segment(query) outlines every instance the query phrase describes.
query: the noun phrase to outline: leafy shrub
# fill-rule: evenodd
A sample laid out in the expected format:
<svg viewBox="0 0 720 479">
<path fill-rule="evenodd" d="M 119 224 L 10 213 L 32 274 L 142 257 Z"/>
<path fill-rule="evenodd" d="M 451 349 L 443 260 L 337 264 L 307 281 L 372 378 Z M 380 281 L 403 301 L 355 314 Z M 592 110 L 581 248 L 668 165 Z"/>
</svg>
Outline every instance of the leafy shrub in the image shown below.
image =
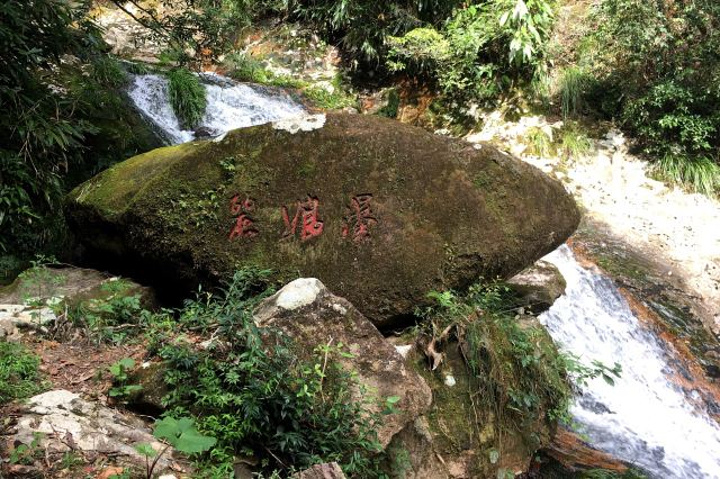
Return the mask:
<svg viewBox="0 0 720 479">
<path fill-rule="evenodd" d="M 4 113 L 0 121 L 0 253 L 7 252 L 22 258 L 41 252 L 61 253 L 67 239 L 61 207 L 63 194 L 71 187 L 111 164 L 155 145 L 157 141 L 146 127 L 147 134 L 140 134 L 141 119 L 132 110 L 125 107 L 127 102 L 120 89 L 126 77 L 117 62 L 107 54 L 98 29 L 86 19 L 85 2 L 68 2 L 60 0 L 38 0 L 31 3 L 21 0 L 7 0 L 0 11 L 0 37 L 3 41 L 0 57 L 0 101 Z"/>
<path fill-rule="evenodd" d="M 594 79 L 581 86 L 584 91 L 583 99 L 598 112 L 618 120 L 637 139 L 642 151 L 652 159 L 661 159 L 657 170 L 666 170 L 664 176 L 693 184 L 695 190 L 716 194 L 719 179 L 717 165 L 720 158 L 720 118 L 715 107 L 720 101 L 720 61 L 716 53 L 720 46 L 720 4 L 713 0 L 688 1 L 660 0 L 602 0 L 594 16 L 598 29 L 588 37 L 576 62 L 587 66 Z"/>
<path fill-rule="evenodd" d="M 290 11 L 298 18 L 312 23 L 329 37 L 338 39 L 346 55 L 357 63 L 361 62 L 364 69 L 375 69 L 384 63 L 387 51 L 386 41 L 389 37 L 402 35 L 414 28 L 419 27 L 426 23 L 433 24 L 439 23 L 449 16 L 453 9 L 461 3 L 457 0 L 395 0 L 388 2 L 380 2 L 368 0 L 361 0 L 350 2 L 346 0 L 298 0 L 288 2 Z"/>
<path fill-rule="evenodd" d="M 36 356 L 26 350 L 26 348 L 19 344 L 4 341 L 0 341 L 0 405 L 4 404 L 12 400 L 26 398 L 40 391 L 42 387 L 38 370 L 40 359 Z"/>
<path fill-rule="evenodd" d="M 129 378 L 128 371 L 135 367 L 135 361 L 131 358 L 123 358 L 110 366 L 108 369 L 113 379 L 115 386 L 110 389 L 108 393 L 109 397 L 114 397 L 125 398 L 132 394 L 141 390 L 143 386 L 127 384 Z"/>
<path fill-rule="evenodd" d="M 217 442 L 215 438 L 200 434 L 197 430 L 193 419 L 185 417 L 178 419 L 171 417 L 167 417 L 155 423 L 153 435 L 157 438 L 166 442 L 166 446 L 162 451 L 158 452 L 149 444 L 139 444 L 135 448 L 138 452 L 146 458 L 146 479 L 152 479 L 154 470 L 159 460 L 168 449 L 172 447 L 179 452 L 192 455 L 205 452 L 212 448 Z M 148 459 L 154 458 L 151 464 Z"/>
<path fill-rule="evenodd" d="M 269 81 L 272 76 L 265 68 L 262 62 L 254 58 L 250 55 L 239 53 L 234 53 L 227 56 L 224 62 L 224 66 L 228 69 L 228 75 L 235 80 L 260 83 L 265 83 Z"/>
<path fill-rule="evenodd" d="M 83 329 L 98 341 L 105 341 L 119 343 L 126 339 L 140 323 L 142 319 L 151 315 L 149 311 L 144 310 L 141 303 L 141 295 L 132 291 L 131 284 L 123 280 L 103 282 L 95 296 L 70 305 L 67 310 L 67 317 L 74 325 Z"/>
<path fill-rule="evenodd" d="M 171 416 L 194 416 L 200 431 L 216 438 L 219 444 L 212 452 L 211 461 L 216 469 L 230 470 L 233 455 L 251 453 L 264 459 L 268 473 L 274 469 L 286 470 L 291 465 L 300 469 L 319 462 L 338 461 L 350 477 L 375 477 L 377 459 L 373 456 L 379 452 L 374 423 L 380 419 L 365 412 L 363 400 L 357 400 L 355 394 L 363 389 L 352 374 L 342 369 L 336 360 L 347 353 L 341 345 L 319 348 L 313 352 L 295 350 L 285 336 L 270 329 L 256 327 L 252 317 L 253 307 L 270 292 L 257 294 L 264 272 L 239 271 L 220 298 L 210 294 L 195 301 L 188 302 L 181 312 L 179 320 L 185 330 L 212 332 L 212 344 L 205 350 L 176 338 L 170 329 L 153 334 L 153 348 L 166 362 L 168 369 L 165 379 L 169 392 L 164 401 Z M 388 398 L 386 405 L 391 414 L 393 398 Z"/>
<path fill-rule="evenodd" d="M 172 107 L 182 127 L 188 129 L 195 128 L 199 123 L 204 115 L 207 104 L 206 91 L 204 87 L 197 76 L 185 68 L 177 68 L 172 70 L 168 73 L 169 85 L 169 99 Z"/>
<path fill-rule="evenodd" d="M 523 83 L 529 83 L 543 64 L 544 46 L 552 26 L 554 2 L 547 0 L 493 0 L 456 9 L 440 29 L 432 27 L 422 27 L 411 31 L 401 37 L 389 37 L 388 42 L 390 46 L 388 66 L 393 70 L 425 75 L 437 81 L 442 94 L 457 100 L 473 100 L 488 104 L 494 104 L 500 95 Z"/>
</svg>

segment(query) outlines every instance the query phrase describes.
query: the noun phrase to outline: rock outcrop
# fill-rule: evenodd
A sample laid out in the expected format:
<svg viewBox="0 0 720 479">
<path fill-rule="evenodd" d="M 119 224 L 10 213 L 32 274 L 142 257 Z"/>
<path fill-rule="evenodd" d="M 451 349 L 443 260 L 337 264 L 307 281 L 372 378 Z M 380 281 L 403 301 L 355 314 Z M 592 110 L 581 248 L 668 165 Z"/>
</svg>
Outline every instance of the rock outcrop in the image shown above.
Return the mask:
<svg viewBox="0 0 720 479">
<path fill-rule="evenodd" d="M 54 390 L 35 396 L 29 400 L 27 411 L 18 420 L 14 432 L 10 437 L 11 444 L 15 447 L 20 444 L 30 445 L 34 444 L 48 453 L 61 453 L 69 451 L 92 452 L 120 457 L 144 465 L 145 457 L 139 454 L 134 447 L 139 444 L 148 444 L 157 451 L 161 451 L 165 446 L 154 438 L 149 429 L 140 419 L 120 413 L 107 407 L 84 400 L 74 393 L 64 390 Z M 170 468 L 172 464 L 172 450 L 168 450 L 159 460 L 156 472 Z"/>
<path fill-rule="evenodd" d="M 50 304 L 62 301 L 72 304 L 76 304 L 84 300 L 106 298 L 109 291 L 115 289 L 107 286 L 120 278 L 96 270 L 65 265 L 49 265 L 33 268 L 25 271 L 11 284 L 0 289 L 0 304 Z M 149 307 L 155 303 L 154 293 L 150 288 L 142 286 L 127 279 L 123 279 L 122 295 L 139 295 L 144 306 Z"/>
<path fill-rule="evenodd" d="M 533 313 L 538 314 L 548 310 L 559 297 L 565 292 L 566 286 L 566 281 L 556 266 L 548 262 L 541 260 L 521 272 L 517 275 L 509 279 L 507 283 L 515 292 L 519 297 L 523 305 L 531 309 Z"/>
<path fill-rule="evenodd" d="M 282 279 L 304 276 L 319 278 L 333 291 L 354 303 L 375 325 L 386 325 L 412 312 L 429 291 L 450 287 L 461 288 L 480 277 L 510 277 L 556 247 L 572 233 L 579 222 L 579 210 L 561 185 L 540 172 L 489 145 L 470 145 L 385 119 L 360 115 L 332 114 L 314 116 L 309 120 L 235 130 L 212 141 L 198 141 L 156 150 L 120 163 L 75 189 L 69 196 L 67 211 L 70 224 L 89 251 L 99 253 L 105 261 L 119 257 L 126 267 L 134 257 L 137 271 L 152 272 L 159 284 L 227 279 L 237 268 L 257 267 L 274 269 Z"/>
<path fill-rule="evenodd" d="M 380 444 L 385 448 L 394 435 L 429 409 L 432 401 L 432 392 L 420 375 L 405 365 L 404 359 L 391 344 L 387 342 L 371 322 L 346 300 L 330 293 L 319 280 L 311 278 L 301 278 L 290 283 L 259 305 L 255 313 L 255 319 L 258 326 L 276 328 L 288 335 L 297 350 L 311 352 L 319 347 L 343 345 L 343 352 L 350 353 L 337 358 L 343 368 L 356 374 L 358 381 L 376 399 L 365 406 L 368 412 L 380 413 L 386 398 L 395 397 L 399 399 L 395 404 L 397 413 L 386 415 L 377 431 Z"/>
<path fill-rule="evenodd" d="M 326 463 L 314 466 L 309 469 L 293 475 L 291 479 L 346 479 L 346 477 L 337 463 Z"/>
<path fill-rule="evenodd" d="M 600 469 L 621 474 L 628 470 L 628 466 L 616 458 L 608 454 L 593 448 L 586 443 L 576 434 L 564 428 L 558 428 L 549 447 L 544 450 L 546 454 L 557 461 L 570 471 L 586 470 L 591 469 Z"/>
</svg>

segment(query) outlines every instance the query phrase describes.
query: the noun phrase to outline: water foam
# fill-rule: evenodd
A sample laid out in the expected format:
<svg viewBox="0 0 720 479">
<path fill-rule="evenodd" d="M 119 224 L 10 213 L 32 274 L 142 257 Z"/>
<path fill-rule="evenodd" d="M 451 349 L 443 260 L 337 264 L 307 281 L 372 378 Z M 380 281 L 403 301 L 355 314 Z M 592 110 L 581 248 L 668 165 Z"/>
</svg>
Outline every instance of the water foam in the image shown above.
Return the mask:
<svg viewBox="0 0 720 479">
<path fill-rule="evenodd" d="M 165 76 L 154 74 L 134 75 L 128 93 L 136 106 L 159 128 L 164 132 L 171 144 L 177 144 L 193 140 L 196 136 L 195 132 L 201 129 L 208 135 L 217 136 L 233 129 L 252 126 L 298 116 L 305 111 L 303 107 L 286 95 L 267 91 L 259 87 L 238 83 L 219 75 L 202 75 L 207 99 L 206 113 L 195 131 L 182 128 L 169 102 L 169 82 Z"/>
<path fill-rule="evenodd" d="M 571 410 L 592 445 L 628 462 L 634 463 L 658 478 L 671 479 L 720 478 L 720 427 L 705 411 L 699 410 L 687 399 L 683 390 L 668 379 L 672 373 L 665 346 L 656 336 L 642 325 L 618 290 L 610 279 L 580 266 L 566 245 L 544 258 L 557 266 L 567 281 L 567 291 L 540 319 L 560 347 L 581 357 L 587 362 L 596 359 L 610 365 L 618 361 L 623 367 L 622 377 L 612 386 L 599 379 L 591 381 L 582 390 Z"/>
</svg>

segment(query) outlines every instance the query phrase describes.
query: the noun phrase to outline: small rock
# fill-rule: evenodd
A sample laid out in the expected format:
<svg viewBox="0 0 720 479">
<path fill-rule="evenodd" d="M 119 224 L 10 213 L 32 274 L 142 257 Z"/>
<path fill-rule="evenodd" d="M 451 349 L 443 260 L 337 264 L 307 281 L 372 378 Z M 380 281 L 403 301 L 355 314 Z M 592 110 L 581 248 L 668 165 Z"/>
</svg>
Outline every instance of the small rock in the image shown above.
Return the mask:
<svg viewBox="0 0 720 479">
<path fill-rule="evenodd" d="M 404 358 L 406 358 L 413 347 L 413 345 L 409 344 L 407 345 L 396 345 L 395 348 L 398 353 Z"/>
<path fill-rule="evenodd" d="M 0 338 L 9 338 L 18 336 L 19 332 L 18 330 L 24 328 L 31 328 L 44 330 L 44 326 L 56 320 L 56 316 L 52 310 L 48 307 L 36 308 L 31 306 L 14 304 L 0 304 Z"/>
<path fill-rule="evenodd" d="M 522 304 L 531 308 L 534 313 L 538 314 L 549 309 L 556 300 L 565 292 L 566 284 L 565 280 L 557 267 L 550 263 L 541 260 L 512 278 L 508 280 L 508 285 L 522 298 Z"/>
<path fill-rule="evenodd" d="M 294 479 L 347 479 L 339 465 L 335 462 L 331 463 L 328 463 L 316 465 L 306 470 L 291 476 Z"/>
</svg>

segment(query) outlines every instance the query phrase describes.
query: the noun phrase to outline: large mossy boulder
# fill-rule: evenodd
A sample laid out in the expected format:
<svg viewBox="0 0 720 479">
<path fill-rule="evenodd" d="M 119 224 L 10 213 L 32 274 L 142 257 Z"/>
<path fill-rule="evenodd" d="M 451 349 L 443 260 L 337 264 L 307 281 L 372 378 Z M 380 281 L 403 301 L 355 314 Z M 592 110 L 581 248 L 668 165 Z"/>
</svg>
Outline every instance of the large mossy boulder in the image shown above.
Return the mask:
<svg viewBox="0 0 720 479">
<path fill-rule="evenodd" d="M 561 185 L 538 170 L 488 145 L 474 146 L 382 118 L 341 114 L 317 115 L 304 122 L 291 121 L 236 130 L 216 140 L 193 142 L 155 150 L 120 163 L 73 190 L 67 209 L 70 224 L 89 251 L 152 271 L 164 282 L 220 280 L 242 267 L 272 268 L 283 281 L 302 276 L 317 277 L 332 290 L 351 301 L 377 325 L 384 326 L 414 311 L 429 291 L 444 288 L 462 288 L 481 277 L 510 277 L 560 245 L 575 229 L 579 221 L 579 210 Z"/>
</svg>

